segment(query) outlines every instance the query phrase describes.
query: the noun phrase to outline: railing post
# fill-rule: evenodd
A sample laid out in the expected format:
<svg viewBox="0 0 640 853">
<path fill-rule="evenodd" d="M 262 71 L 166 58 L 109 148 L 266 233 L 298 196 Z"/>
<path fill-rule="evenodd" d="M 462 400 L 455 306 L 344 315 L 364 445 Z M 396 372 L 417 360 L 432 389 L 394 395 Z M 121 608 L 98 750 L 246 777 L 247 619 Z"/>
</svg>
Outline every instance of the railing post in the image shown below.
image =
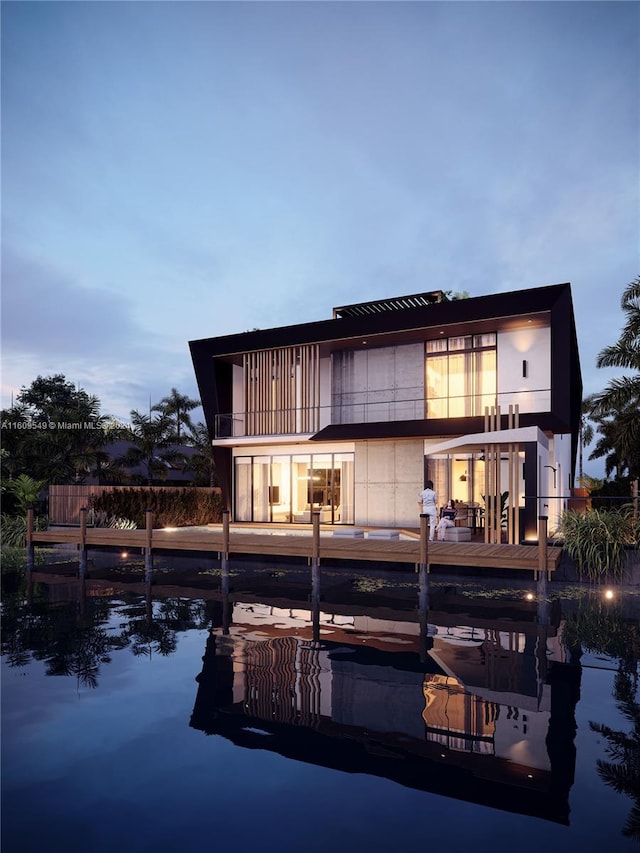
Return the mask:
<svg viewBox="0 0 640 853">
<path fill-rule="evenodd" d="M 34 569 L 34 547 L 33 543 L 34 521 L 34 508 L 30 506 L 27 510 L 27 514 L 26 518 L 27 522 L 26 537 L 26 569 L 29 574 Z"/>
<path fill-rule="evenodd" d="M 87 554 L 86 547 L 87 525 L 87 507 L 81 507 L 80 512 L 80 541 L 79 546 L 80 550 L 79 563 L 79 573 L 81 578 L 85 578 L 87 571 Z"/>
<path fill-rule="evenodd" d="M 145 582 L 151 585 L 153 574 L 152 540 L 153 538 L 153 510 L 147 507 L 146 512 L 146 528 L 145 563 Z"/>
</svg>

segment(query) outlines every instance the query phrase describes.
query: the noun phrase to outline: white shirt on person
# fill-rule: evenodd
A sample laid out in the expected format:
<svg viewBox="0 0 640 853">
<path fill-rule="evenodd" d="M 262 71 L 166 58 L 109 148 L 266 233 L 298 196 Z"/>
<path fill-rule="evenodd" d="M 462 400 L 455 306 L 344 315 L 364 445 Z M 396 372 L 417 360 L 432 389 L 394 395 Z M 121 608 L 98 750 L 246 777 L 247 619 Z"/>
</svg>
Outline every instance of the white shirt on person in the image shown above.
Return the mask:
<svg viewBox="0 0 640 853">
<path fill-rule="evenodd" d="M 420 494 L 420 500 L 421 500 L 424 512 L 430 512 L 431 510 L 435 511 L 437 502 L 437 495 L 433 489 L 428 488 L 423 490 Z"/>
</svg>

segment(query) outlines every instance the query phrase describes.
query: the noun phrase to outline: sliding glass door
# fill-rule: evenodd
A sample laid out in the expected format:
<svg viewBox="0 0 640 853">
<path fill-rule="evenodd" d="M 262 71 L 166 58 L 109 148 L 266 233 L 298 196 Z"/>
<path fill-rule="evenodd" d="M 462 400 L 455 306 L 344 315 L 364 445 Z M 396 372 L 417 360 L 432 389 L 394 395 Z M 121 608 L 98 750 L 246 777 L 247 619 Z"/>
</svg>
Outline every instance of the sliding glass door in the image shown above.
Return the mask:
<svg viewBox="0 0 640 853">
<path fill-rule="evenodd" d="M 313 512 L 319 512 L 321 523 L 344 524 L 354 524 L 354 453 L 320 453 L 316 454 L 273 455 L 236 457 L 234 491 L 235 521 L 302 523 L 311 523 Z"/>
</svg>

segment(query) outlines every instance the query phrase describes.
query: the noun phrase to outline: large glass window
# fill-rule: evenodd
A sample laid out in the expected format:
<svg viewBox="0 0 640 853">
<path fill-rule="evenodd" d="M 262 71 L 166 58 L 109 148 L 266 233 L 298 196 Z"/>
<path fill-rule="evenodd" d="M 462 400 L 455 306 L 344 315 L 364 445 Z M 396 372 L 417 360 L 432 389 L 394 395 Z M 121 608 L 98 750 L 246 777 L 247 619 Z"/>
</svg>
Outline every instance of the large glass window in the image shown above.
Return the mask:
<svg viewBox="0 0 640 853">
<path fill-rule="evenodd" d="M 240 521 L 252 521 L 252 508 L 251 504 L 252 488 L 252 480 L 251 457 L 244 457 L 235 459 L 235 520 Z"/>
<path fill-rule="evenodd" d="M 484 409 L 495 404 L 497 387 L 496 376 L 496 333 L 487 334 L 444 338 L 426 342 L 426 415 L 427 419 L 467 417 L 484 414 Z"/>
<path fill-rule="evenodd" d="M 321 454 L 274 455 L 235 457 L 235 520 L 240 521 L 311 523 L 313 511 L 320 513 L 322 523 L 337 523 L 352 524 L 354 520 L 354 453 L 326 453 Z"/>
</svg>

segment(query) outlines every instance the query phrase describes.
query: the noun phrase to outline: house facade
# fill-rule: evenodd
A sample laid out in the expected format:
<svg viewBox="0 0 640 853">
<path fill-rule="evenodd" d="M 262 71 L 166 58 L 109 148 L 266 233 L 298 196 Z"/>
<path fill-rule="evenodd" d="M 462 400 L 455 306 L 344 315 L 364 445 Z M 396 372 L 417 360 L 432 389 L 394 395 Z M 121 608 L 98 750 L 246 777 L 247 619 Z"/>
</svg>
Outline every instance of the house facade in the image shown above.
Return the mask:
<svg viewBox="0 0 640 853">
<path fill-rule="evenodd" d="M 582 386 L 570 284 L 562 284 L 448 302 L 441 290 L 333 308 L 332 319 L 189 342 L 191 353 L 225 504 L 235 522 L 309 523 L 315 510 L 324 524 L 417 527 L 420 510 L 416 500 L 427 479 L 433 480 L 441 505 L 450 497 L 469 511 L 469 525 L 484 525 L 486 539 L 508 530 L 508 542 L 536 538 L 538 515 L 548 515 L 551 527 L 564 509 L 573 483 L 582 396 Z"/>
</svg>

